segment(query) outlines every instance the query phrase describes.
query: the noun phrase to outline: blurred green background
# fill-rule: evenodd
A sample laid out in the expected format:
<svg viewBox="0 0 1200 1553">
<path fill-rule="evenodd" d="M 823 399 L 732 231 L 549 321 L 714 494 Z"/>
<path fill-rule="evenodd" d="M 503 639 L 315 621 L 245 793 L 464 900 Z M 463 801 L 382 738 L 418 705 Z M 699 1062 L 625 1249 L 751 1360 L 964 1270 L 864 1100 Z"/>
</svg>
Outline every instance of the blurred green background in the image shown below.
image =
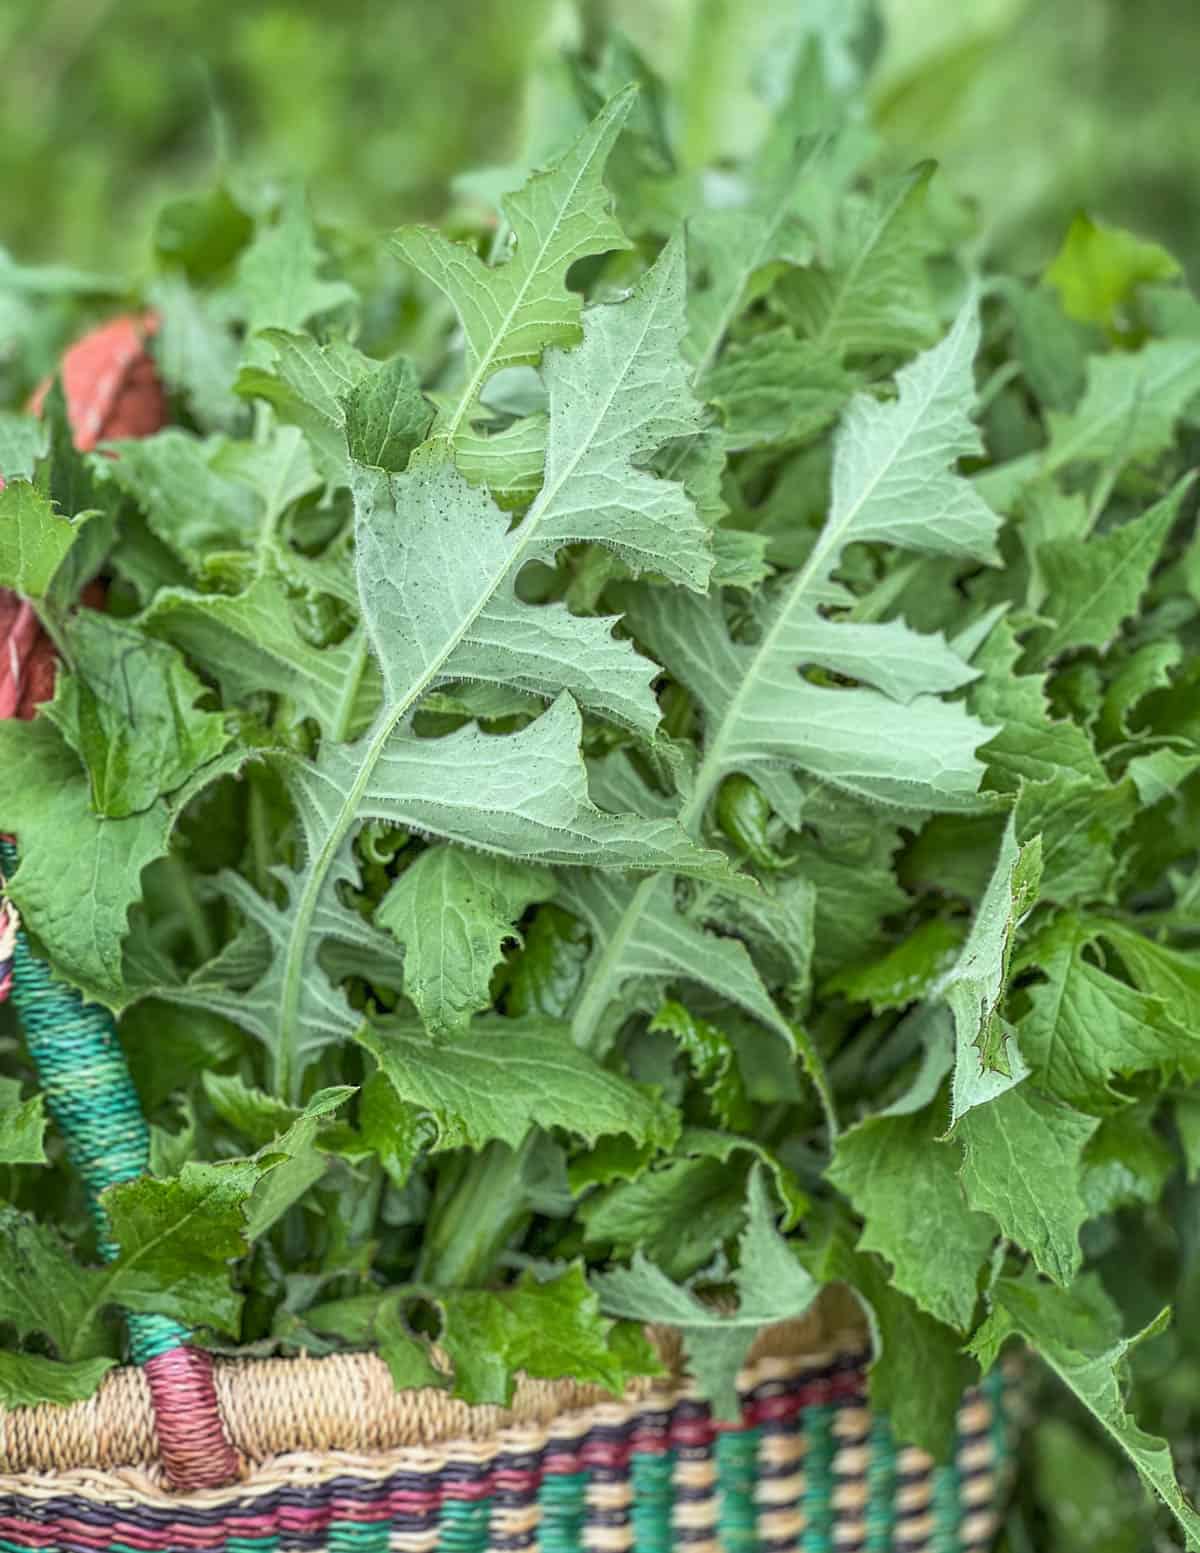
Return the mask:
<svg viewBox="0 0 1200 1553">
<path fill-rule="evenodd" d="M 506 159 L 518 143 L 530 61 L 580 26 L 615 20 L 668 78 L 702 83 L 714 114 L 700 132 L 718 148 L 751 132 L 756 117 L 744 94 L 756 54 L 807 16 L 834 32 L 868 0 L 608 0 L 61 0 L 0 0 L 0 241 L 16 258 L 134 269 L 145 252 L 151 211 L 165 190 L 204 181 L 222 148 L 255 174 L 303 174 L 323 215 L 385 227 L 439 209 L 450 175 L 466 166 Z M 1200 52 L 1200 6 L 1187 0 L 876 0 L 880 44 L 871 91 L 876 120 L 896 158 L 939 157 L 956 189 L 979 201 L 993 241 L 1020 265 L 1035 266 L 1052 250 L 1076 207 L 1165 241 L 1195 274 L 1200 258 L 1200 115 L 1194 107 Z"/>
</svg>

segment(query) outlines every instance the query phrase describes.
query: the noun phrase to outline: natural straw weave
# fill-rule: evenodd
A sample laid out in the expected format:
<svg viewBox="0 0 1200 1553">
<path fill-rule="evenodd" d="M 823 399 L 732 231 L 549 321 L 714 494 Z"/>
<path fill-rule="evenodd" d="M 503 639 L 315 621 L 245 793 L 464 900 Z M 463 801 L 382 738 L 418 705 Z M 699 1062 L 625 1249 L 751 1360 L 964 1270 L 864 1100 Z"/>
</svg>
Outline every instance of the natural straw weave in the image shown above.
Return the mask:
<svg viewBox="0 0 1200 1553">
<path fill-rule="evenodd" d="M 244 1467 L 237 1485 L 182 1494 L 170 1491 L 159 1468 L 146 1382 L 136 1367 L 112 1372 L 95 1400 L 66 1408 L 38 1407 L 0 1414 L 6 1475 L 0 1475 L 0 1553 L 39 1547 L 69 1553 L 171 1553 L 188 1547 L 222 1552 L 515 1553 L 672 1553 L 983 1553 L 993 1540 L 1011 1465 L 1014 1389 L 997 1373 L 963 1399 L 954 1456 L 940 1467 L 918 1449 L 896 1446 L 887 1420 L 866 1404 L 864 1334 L 860 1325 L 828 1330 L 847 1307 L 834 1297 L 814 1317 L 766 1329 L 739 1380 L 743 1412 L 736 1422 L 715 1421 L 679 1369 L 679 1349 L 671 1334 L 655 1333 L 669 1375 L 633 1386 L 622 1401 L 570 1382 L 522 1381 L 510 1409 L 468 1407 L 435 1390 L 398 1392 L 376 1356 L 217 1361 L 216 1378 L 226 1426 Z"/>
</svg>

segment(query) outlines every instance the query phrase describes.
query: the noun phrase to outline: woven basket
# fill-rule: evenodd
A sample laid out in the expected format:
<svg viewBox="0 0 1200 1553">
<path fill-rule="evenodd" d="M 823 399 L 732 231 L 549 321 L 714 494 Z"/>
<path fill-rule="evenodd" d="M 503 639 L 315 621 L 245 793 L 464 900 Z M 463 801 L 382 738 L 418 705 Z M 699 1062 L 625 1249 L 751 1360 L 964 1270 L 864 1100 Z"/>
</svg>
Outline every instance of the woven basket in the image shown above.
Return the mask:
<svg viewBox="0 0 1200 1553">
<path fill-rule="evenodd" d="M 0 1548 L 160 1553 L 193 1548 L 225 1553 L 326 1550 L 330 1553 L 515 1553 L 520 1550 L 662 1553 L 773 1553 L 965 1553 L 991 1546 L 1011 1470 L 1015 1387 L 999 1372 L 963 1398 L 953 1459 L 940 1467 L 918 1449 L 896 1446 L 886 1418 L 865 1403 L 863 1333 L 854 1328 L 826 1335 L 821 1315 L 764 1331 L 740 1380 L 742 1418 L 718 1424 L 679 1373 L 674 1343 L 659 1339 L 672 1375 L 633 1387 L 621 1402 L 569 1382 L 522 1382 L 510 1410 L 468 1407 L 435 1390 L 396 1392 L 384 1363 L 372 1355 L 216 1362 L 216 1392 L 242 1475 L 227 1488 L 172 1493 L 159 1463 L 149 1385 L 135 1366 L 116 1371 L 88 1403 L 0 1412 Z"/>
<path fill-rule="evenodd" d="M 573 1382 L 521 1382 L 510 1410 L 466 1407 L 436 1390 L 397 1392 L 381 1359 L 357 1353 L 316 1359 L 212 1360 L 184 1328 L 157 1315 L 130 1315 L 127 1328 L 134 1365 L 110 1372 L 94 1399 L 73 1406 L 0 1409 L 0 1550 L 259 1553 L 296 1549 L 466 1553 L 575 1550 L 797 1553 L 965 1553 L 990 1547 L 1010 1472 L 1015 1388 L 998 1372 L 962 1399 L 953 1458 L 940 1467 L 918 1449 L 896 1447 L 887 1419 L 866 1403 L 867 1335 L 855 1304 L 828 1290 L 808 1317 L 763 1331 L 741 1375 L 741 1419 L 716 1423 L 683 1374 L 679 1341 L 669 1332 L 654 1333 L 667 1375 L 632 1387 L 621 1401 Z M 15 910 L 0 895 L 0 997 L 12 994 L 46 1103 L 84 1187 L 105 1256 L 114 1255 L 100 1198 L 104 1189 L 148 1169 L 149 1136 L 110 1015 L 58 984 L 25 942 Z M 73 435 L 82 449 L 107 437 L 144 435 L 165 422 L 167 405 L 145 345 L 153 317 L 118 319 L 79 341 L 63 360 L 62 376 Z M 0 593 L 0 717 L 28 716 L 53 687 L 53 650 L 24 601 Z M 19 858 L 16 840 L 0 836 L 0 867 L 10 873 Z"/>
</svg>

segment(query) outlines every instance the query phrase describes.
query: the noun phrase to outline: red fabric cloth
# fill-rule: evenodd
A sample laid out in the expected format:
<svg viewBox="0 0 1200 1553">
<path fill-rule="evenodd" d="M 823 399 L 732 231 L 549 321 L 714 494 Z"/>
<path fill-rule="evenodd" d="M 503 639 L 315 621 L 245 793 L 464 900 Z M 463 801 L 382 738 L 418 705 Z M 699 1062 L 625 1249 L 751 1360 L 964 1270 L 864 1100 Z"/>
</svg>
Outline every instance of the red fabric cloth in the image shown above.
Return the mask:
<svg viewBox="0 0 1200 1553">
<path fill-rule="evenodd" d="M 121 316 L 89 332 L 66 351 L 60 368 L 73 440 L 80 451 L 91 451 L 103 440 L 150 435 L 165 425 L 168 417 L 166 396 L 146 344 L 158 326 L 154 314 Z M 0 717 L 33 717 L 37 704 L 52 697 L 55 667 L 54 647 L 42 630 L 30 605 L 8 590 L 0 589 Z M 84 591 L 83 602 L 95 608 L 103 605 L 103 587 L 93 583 Z M 35 392 L 29 408 L 39 414 L 51 384 L 49 379 Z"/>
<path fill-rule="evenodd" d="M 102 440 L 146 436 L 161 428 L 167 421 L 167 401 L 153 361 L 146 348 L 146 341 L 157 331 L 157 317 L 149 314 L 121 316 L 89 332 L 65 352 L 60 368 L 74 442 L 80 451 L 92 451 Z M 30 409 L 39 414 L 52 382 L 47 379 L 34 394 Z"/>
</svg>

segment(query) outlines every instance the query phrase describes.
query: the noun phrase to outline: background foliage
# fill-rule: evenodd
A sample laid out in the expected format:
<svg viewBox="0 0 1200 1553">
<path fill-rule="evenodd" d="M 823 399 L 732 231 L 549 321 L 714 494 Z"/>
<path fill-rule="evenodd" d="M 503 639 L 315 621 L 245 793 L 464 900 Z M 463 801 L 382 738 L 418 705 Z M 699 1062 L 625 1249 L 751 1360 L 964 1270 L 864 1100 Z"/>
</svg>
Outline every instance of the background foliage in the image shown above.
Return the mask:
<svg viewBox="0 0 1200 1553">
<path fill-rule="evenodd" d="M 304 176 L 323 215 L 387 226 L 437 209 L 453 171 L 511 151 L 529 62 L 539 45 L 580 24 L 576 0 L 291 0 L 249 5 L 228 0 L 6 0 L 0 7 L 0 241 L 19 258 L 68 258 L 79 265 L 107 265 L 141 258 L 152 214 L 164 191 L 205 177 L 223 145 L 251 169 Z M 1188 0 L 978 0 L 966 7 L 936 0 L 878 0 L 877 121 L 900 159 L 936 155 L 956 188 L 980 203 L 1000 245 L 1032 265 L 1052 252 L 1069 213 L 1077 206 L 1165 241 L 1195 274 L 1200 237 L 1200 118 L 1194 111 L 1194 4 Z M 728 90 L 763 36 L 789 25 L 797 8 L 854 12 L 855 0 L 579 0 L 585 26 L 614 20 L 670 79 L 688 79 L 700 115 L 722 105 L 718 134 L 736 140 L 753 132 L 755 115 Z"/>
</svg>

